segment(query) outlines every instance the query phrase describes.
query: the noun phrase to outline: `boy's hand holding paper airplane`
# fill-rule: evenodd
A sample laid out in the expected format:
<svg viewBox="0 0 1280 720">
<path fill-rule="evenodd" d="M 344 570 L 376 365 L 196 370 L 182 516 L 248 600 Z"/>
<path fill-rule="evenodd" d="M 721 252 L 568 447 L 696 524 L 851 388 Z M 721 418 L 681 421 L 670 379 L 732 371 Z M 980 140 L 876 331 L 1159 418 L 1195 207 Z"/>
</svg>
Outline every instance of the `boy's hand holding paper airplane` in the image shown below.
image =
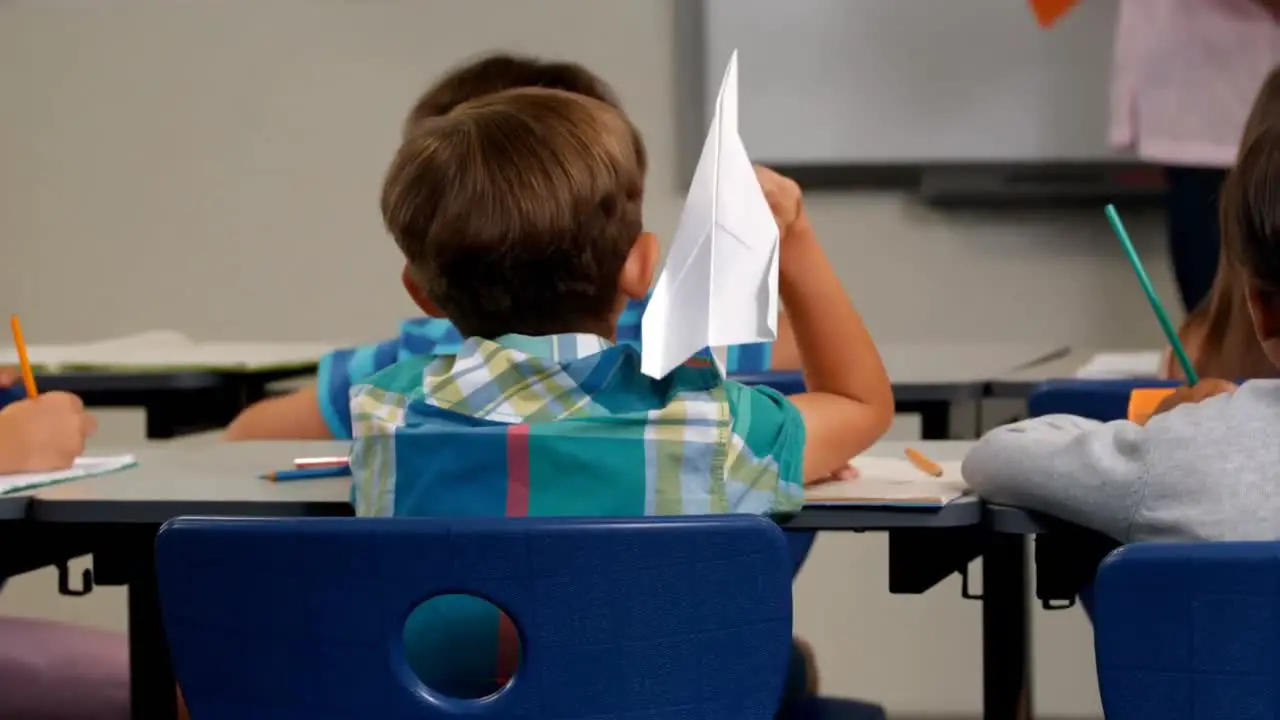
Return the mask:
<svg viewBox="0 0 1280 720">
<path fill-rule="evenodd" d="M 785 242 L 787 237 L 794 234 L 792 230 L 801 229 L 798 223 L 808 224 L 808 217 L 804 208 L 802 190 L 795 181 L 763 166 L 755 166 L 755 173 L 778 228 L 781 242 Z"/>
<path fill-rule="evenodd" d="M 807 483 L 848 474 L 847 460 L 863 452 L 886 431 L 895 413 L 892 390 L 879 353 L 810 226 L 797 183 L 767 169 L 753 166 L 738 130 L 738 56 L 732 55 L 717 97 L 714 114 L 665 265 L 642 320 L 641 370 L 650 377 L 663 378 L 703 348 L 710 348 L 720 372 L 724 374 L 726 346 L 776 340 L 781 291 L 785 298 L 808 390 L 787 398 L 803 423 L 803 478 Z"/>
</svg>

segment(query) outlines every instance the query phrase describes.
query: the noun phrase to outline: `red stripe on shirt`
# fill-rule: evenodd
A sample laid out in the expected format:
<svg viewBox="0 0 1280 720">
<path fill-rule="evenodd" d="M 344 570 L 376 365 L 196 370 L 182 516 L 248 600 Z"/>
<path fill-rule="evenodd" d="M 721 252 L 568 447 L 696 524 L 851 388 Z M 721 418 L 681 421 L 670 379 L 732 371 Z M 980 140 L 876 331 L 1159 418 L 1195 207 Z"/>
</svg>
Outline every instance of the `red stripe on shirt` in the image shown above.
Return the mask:
<svg viewBox="0 0 1280 720">
<path fill-rule="evenodd" d="M 528 515 L 529 507 L 530 476 L 529 439 L 530 429 L 527 424 L 511 425 L 507 430 L 507 483 L 506 516 L 511 517 L 524 517 Z M 520 651 L 518 632 L 512 620 L 504 613 L 500 615 L 498 633 L 497 674 L 499 682 L 504 683 L 512 677 L 519 665 Z"/>
<path fill-rule="evenodd" d="M 497 683 L 504 686 L 511 679 L 518 668 L 520 660 L 520 643 L 517 629 L 510 617 L 505 612 L 499 614 L 498 641 L 498 649 L 496 665 Z"/>
<path fill-rule="evenodd" d="M 526 517 L 529 511 L 530 474 L 529 439 L 530 427 L 524 424 L 511 425 L 507 431 L 507 473 L 508 477 L 506 511 L 507 517 Z"/>
</svg>

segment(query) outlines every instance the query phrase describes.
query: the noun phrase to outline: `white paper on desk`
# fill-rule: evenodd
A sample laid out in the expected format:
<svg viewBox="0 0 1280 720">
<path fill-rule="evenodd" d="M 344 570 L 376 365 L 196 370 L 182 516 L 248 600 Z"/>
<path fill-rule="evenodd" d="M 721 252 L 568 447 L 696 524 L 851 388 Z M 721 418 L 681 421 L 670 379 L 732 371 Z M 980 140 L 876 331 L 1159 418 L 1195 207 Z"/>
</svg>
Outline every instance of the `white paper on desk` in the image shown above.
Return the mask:
<svg viewBox="0 0 1280 720">
<path fill-rule="evenodd" d="M 726 346 L 775 340 L 777 335 L 779 231 L 738 131 L 737 51 L 733 52 L 716 101 L 715 114 L 694 175 L 667 260 L 642 319 L 642 373 L 654 378 L 663 378 L 703 348 L 710 347 L 719 371 L 724 374 Z"/>
<path fill-rule="evenodd" d="M 1094 355 L 1076 371 L 1076 378 L 1092 379 L 1152 378 L 1160 375 L 1165 356 L 1163 351 L 1153 350 L 1151 351 L 1114 352 L 1103 352 Z"/>
<path fill-rule="evenodd" d="M 943 470 L 943 477 L 935 477 L 923 472 L 906 458 L 858 457 L 849 462 L 859 470 L 859 477 L 853 480 L 832 481 L 806 487 L 806 505 L 841 505 L 939 507 L 965 494 L 968 488 L 960 473 L 961 461 L 937 462 Z"/>
<path fill-rule="evenodd" d="M 136 457 L 132 455 L 118 455 L 120 456 L 84 457 L 76 459 L 72 467 L 66 470 L 41 473 L 0 474 L 0 495 L 82 478 L 110 473 L 125 469 L 136 464 Z"/>
</svg>

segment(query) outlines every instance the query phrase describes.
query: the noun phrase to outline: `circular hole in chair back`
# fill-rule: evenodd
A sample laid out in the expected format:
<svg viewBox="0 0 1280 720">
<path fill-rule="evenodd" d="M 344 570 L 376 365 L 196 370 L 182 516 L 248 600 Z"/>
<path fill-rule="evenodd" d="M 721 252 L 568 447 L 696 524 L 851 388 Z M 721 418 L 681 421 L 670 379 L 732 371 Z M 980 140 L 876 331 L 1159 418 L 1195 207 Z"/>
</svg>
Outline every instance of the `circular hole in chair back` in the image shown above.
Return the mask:
<svg viewBox="0 0 1280 720">
<path fill-rule="evenodd" d="M 458 699 L 481 699 L 495 694 L 508 686 L 520 663 L 522 654 L 519 636 L 512 619 L 497 606 L 483 598 L 462 594 L 433 596 L 416 607 L 406 620 L 403 638 L 408 665 L 423 685 L 435 694 Z"/>
</svg>

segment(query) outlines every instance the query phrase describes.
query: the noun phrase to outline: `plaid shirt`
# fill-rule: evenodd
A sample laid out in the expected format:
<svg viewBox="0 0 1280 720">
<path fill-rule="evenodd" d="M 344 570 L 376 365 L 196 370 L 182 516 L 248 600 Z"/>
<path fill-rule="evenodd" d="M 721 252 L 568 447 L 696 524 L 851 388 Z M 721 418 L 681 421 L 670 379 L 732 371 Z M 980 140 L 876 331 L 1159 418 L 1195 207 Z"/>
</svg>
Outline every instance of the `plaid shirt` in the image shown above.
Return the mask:
<svg viewBox="0 0 1280 720">
<path fill-rule="evenodd" d="M 590 335 L 527 336 L 510 335 L 496 341 L 467 339 L 454 355 L 416 356 L 392 366 L 352 389 L 351 410 L 355 440 L 351 456 L 357 512 L 361 515 L 592 515 L 621 516 L 739 512 L 766 513 L 797 510 L 803 501 L 801 460 L 804 438 L 802 421 L 792 404 L 772 390 L 724 380 L 706 363 L 692 362 L 659 382 L 640 374 L 638 350 Z"/>
<path fill-rule="evenodd" d="M 350 404 L 355 438 L 351 458 L 354 503 L 360 516 L 628 516 L 721 513 L 784 513 L 798 510 L 803 503 L 802 458 L 805 430 L 797 409 L 775 391 L 723 380 L 709 363 L 694 360 L 659 382 L 641 374 L 637 349 L 588 334 L 535 337 L 508 335 L 495 341 L 468 339 L 451 355 L 411 357 L 352 388 Z M 462 697 L 482 696 L 496 689 L 514 667 L 512 628 L 485 602 L 463 596 L 445 596 L 413 612 L 406 624 L 406 658 L 419 677 L 433 689 Z"/>
<path fill-rule="evenodd" d="M 351 388 L 374 374 L 398 362 L 416 356 L 456 354 L 465 340 L 448 320 L 424 317 L 405 321 L 398 337 L 384 341 L 336 351 L 322 359 L 318 371 L 319 404 L 322 415 L 335 438 L 350 439 L 352 434 L 349 400 Z M 757 373 L 769 370 L 771 359 L 771 343 L 758 343 L 729 348 L 726 371 L 730 373 Z M 617 329 L 618 343 L 640 348 L 641 319 L 648 302 L 646 298 L 628 303 L 619 320 Z M 711 356 L 704 351 L 704 357 L 709 361 Z"/>
</svg>

